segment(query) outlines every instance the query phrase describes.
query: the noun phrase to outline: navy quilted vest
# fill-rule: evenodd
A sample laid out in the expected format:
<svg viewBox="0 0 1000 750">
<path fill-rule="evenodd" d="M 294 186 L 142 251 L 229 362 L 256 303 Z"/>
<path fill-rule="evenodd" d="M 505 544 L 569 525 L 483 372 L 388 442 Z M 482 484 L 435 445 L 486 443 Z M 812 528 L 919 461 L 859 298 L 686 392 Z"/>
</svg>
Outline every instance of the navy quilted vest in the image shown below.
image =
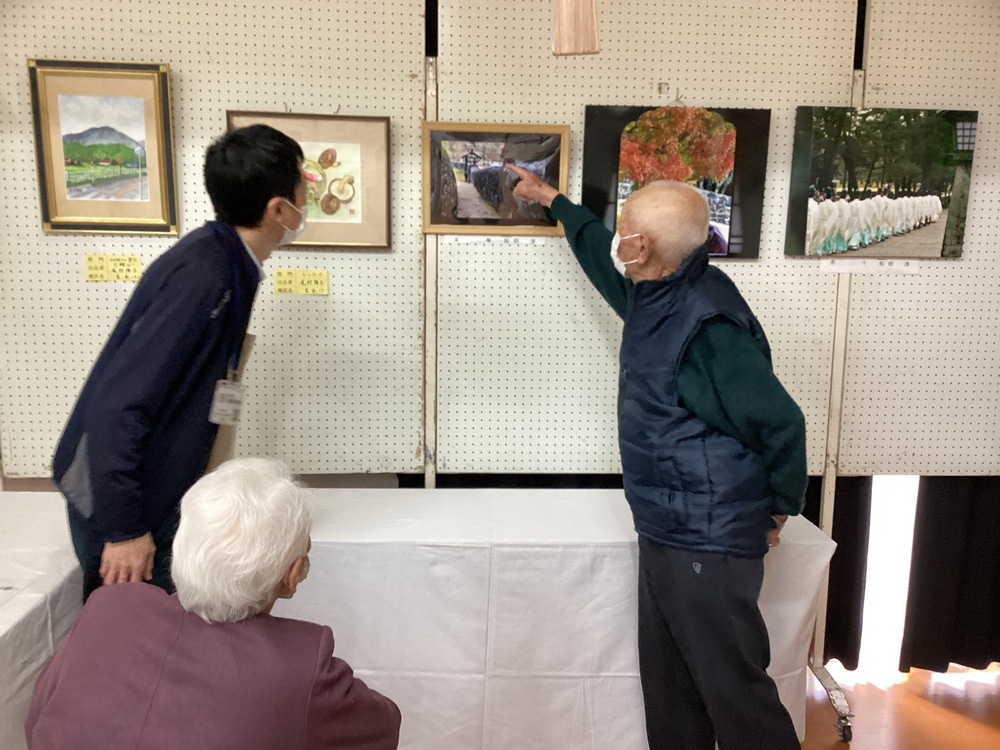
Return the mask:
<svg viewBox="0 0 1000 750">
<path fill-rule="evenodd" d="M 732 281 L 719 269 L 710 265 L 704 248 L 693 253 L 676 272 L 661 280 L 630 283 L 620 356 L 618 416 L 620 446 L 626 496 L 633 513 L 636 532 L 660 543 L 687 550 L 727 553 L 748 558 L 765 555 L 772 503 L 770 484 L 762 459 L 738 441 L 712 427 L 678 404 L 677 371 L 687 346 L 703 322 L 719 315 L 744 328 L 767 347 L 764 331 Z"/>
</svg>

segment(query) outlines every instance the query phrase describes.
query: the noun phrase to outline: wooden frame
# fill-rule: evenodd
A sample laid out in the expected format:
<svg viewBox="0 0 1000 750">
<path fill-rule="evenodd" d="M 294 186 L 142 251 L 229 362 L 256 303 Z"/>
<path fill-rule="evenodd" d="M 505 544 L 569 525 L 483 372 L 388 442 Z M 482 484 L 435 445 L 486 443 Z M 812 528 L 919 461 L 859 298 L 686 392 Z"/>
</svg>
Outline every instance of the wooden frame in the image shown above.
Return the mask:
<svg viewBox="0 0 1000 750">
<path fill-rule="evenodd" d="M 178 235 L 177 207 L 168 64 L 94 62 L 30 59 L 28 65 L 43 232 L 120 233 Z"/>
<path fill-rule="evenodd" d="M 511 194 L 517 178 L 501 166 L 504 161 L 511 161 L 530 168 L 563 194 L 567 192 L 570 126 L 565 125 L 500 124 L 441 122 L 423 122 L 423 184 L 422 199 L 424 232 L 434 234 L 523 235 L 561 236 L 563 232 L 547 210 L 536 204 L 529 204 Z M 457 144 L 452 154 L 445 144 Z"/>
<path fill-rule="evenodd" d="M 227 127 L 231 129 L 257 124 L 270 125 L 297 141 L 303 149 L 305 156 L 304 169 L 307 175 L 308 227 L 300 238 L 289 247 L 296 248 L 310 247 L 387 249 L 391 246 L 389 165 L 390 161 L 390 121 L 388 117 L 376 117 L 283 113 L 227 111 Z"/>
</svg>

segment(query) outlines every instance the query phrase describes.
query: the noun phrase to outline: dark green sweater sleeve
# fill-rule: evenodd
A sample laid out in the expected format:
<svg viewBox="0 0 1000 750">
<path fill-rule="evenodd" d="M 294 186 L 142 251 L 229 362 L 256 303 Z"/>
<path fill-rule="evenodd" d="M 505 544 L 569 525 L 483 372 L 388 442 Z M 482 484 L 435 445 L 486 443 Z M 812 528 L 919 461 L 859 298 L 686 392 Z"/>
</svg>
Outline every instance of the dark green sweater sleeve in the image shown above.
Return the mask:
<svg viewBox="0 0 1000 750">
<path fill-rule="evenodd" d="M 610 257 L 610 248 L 613 234 L 590 209 L 573 203 L 561 193 L 554 199 L 550 209 L 553 217 L 561 223 L 568 242 L 582 269 L 596 289 L 620 317 L 624 318 L 626 307 L 626 288 L 630 282 L 619 273 Z"/>
<path fill-rule="evenodd" d="M 734 438 L 763 458 L 775 497 L 773 513 L 795 515 L 802 512 L 807 481 L 805 421 L 802 412 L 775 375 L 763 346 L 748 332 L 720 317 L 705 322 L 689 343 L 678 372 L 678 394 L 684 406 L 710 425 Z"/>
</svg>

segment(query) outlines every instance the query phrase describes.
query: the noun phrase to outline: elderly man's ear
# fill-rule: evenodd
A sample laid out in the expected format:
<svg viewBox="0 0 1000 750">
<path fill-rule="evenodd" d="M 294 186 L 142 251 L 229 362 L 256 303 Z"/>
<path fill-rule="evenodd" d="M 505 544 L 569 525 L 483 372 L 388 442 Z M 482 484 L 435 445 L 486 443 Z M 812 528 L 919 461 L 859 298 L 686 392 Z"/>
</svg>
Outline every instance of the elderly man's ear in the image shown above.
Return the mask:
<svg viewBox="0 0 1000 750">
<path fill-rule="evenodd" d="M 645 266 L 651 259 L 653 254 L 652 249 L 646 236 L 642 234 L 639 237 L 639 243 L 638 250 L 635 256 L 639 266 Z"/>
</svg>

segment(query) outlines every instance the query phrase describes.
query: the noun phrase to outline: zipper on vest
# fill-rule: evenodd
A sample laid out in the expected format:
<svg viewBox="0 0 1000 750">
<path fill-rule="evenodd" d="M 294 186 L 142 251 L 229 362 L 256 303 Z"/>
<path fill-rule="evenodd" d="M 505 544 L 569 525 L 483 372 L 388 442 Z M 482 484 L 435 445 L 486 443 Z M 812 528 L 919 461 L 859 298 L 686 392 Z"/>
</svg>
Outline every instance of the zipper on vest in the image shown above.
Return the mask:
<svg viewBox="0 0 1000 750">
<path fill-rule="evenodd" d="M 630 328 L 638 290 L 633 284 L 632 294 L 627 296 L 627 301 L 620 354 L 620 366 L 623 384 L 628 380 L 629 371 L 627 354 Z"/>
</svg>

